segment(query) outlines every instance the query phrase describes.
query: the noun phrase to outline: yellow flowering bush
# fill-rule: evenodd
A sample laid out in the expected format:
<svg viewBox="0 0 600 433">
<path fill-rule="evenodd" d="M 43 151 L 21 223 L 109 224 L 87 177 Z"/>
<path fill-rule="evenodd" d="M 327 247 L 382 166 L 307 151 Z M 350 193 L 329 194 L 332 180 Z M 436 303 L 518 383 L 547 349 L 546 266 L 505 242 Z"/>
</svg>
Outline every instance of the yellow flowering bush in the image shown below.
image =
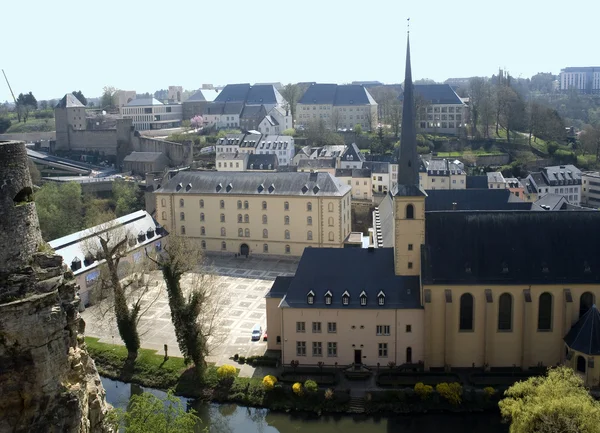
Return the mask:
<svg viewBox="0 0 600 433">
<path fill-rule="evenodd" d="M 487 398 L 491 398 L 496 392 L 496 390 L 492 387 L 485 387 L 483 390 Z"/>
<path fill-rule="evenodd" d="M 461 400 L 463 390 L 461 385 L 457 382 L 453 382 L 449 384 L 444 382 L 436 385 L 436 391 L 445 399 L 452 404 L 457 406 L 461 404 L 462 398 Z"/>
<path fill-rule="evenodd" d="M 263 386 L 266 391 L 271 391 L 274 387 L 277 382 L 277 378 L 276 377 L 271 375 L 268 375 L 263 378 Z"/>
<path fill-rule="evenodd" d="M 217 376 L 220 380 L 228 378 L 233 378 L 237 375 L 237 371 L 235 367 L 234 366 L 225 364 L 225 365 L 220 366 L 217 370 Z"/>
<path fill-rule="evenodd" d="M 293 391 L 296 395 L 301 396 L 303 395 L 303 388 L 301 383 L 297 382 L 292 386 L 292 389 Z"/>
<path fill-rule="evenodd" d="M 432 386 L 423 384 L 422 382 L 418 382 L 414 387 L 414 390 L 417 395 L 422 399 L 420 400 L 426 400 L 433 391 L 433 390 Z"/>
</svg>

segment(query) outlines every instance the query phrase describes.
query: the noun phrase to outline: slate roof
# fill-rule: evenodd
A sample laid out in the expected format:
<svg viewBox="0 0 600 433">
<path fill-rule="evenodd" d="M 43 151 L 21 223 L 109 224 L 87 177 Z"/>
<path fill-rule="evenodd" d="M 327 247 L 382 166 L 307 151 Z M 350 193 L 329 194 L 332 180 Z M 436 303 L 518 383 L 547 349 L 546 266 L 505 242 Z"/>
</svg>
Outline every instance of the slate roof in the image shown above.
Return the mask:
<svg viewBox="0 0 600 433">
<path fill-rule="evenodd" d="M 308 87 L 303 96 L 299 99 L 298 104 L 333 104 L 335 100 L 335 96 L 337 87 L 337 84 L 322 84 L 314 83 Z"/>
<path fill-rule="evenodd" d="M 219 139 L 216 144 L 219 145 L 240 145 L 242 142 L 246 134 L 242 133 L 238 133 L 240 134 L 227 134 L 226 137 L 222 138 Z"/>
<path fill-rule="evenodd" d="M 156 192 L 161 193 L 199 194 L 220 195 L 260 195 L 317 197 L 324 196 L 343 196 L 351 190 L 350 186 L 341 184 L 338 180 L 329 173 L 324 172 L 316 173 L 301 172 L 295 173 L 240 172 L 189 171 L 180 172 L 173 177 Z"/>
<path fill-rule="evenodd" d="M 269 291 L 265 296 L 267 298 L 282 298 L 286 293 L 293 278 L 292 276 L 278 276 L 275 280 Z"/>
<path fill-rule="evenodd" d="M 244 83 L 242 84 L 230 84 L 226 85 L 215 99 L 215 102 L 237 102 L 244 103 L 249 90 L 250 90 L 250 83 Z"/>
<path fill-rule="evenodd" d="M 345 169 L 336 169 L 335 174 L 336 177 L 342 177 L 363 178 L 370 178 L 372 172 L 368 169 L 347 168 Z"/>
<path fill-rule="evenodd" d="M 567 164 L 569 165 L 557 166 L 553 166 L 545 167 L 542 171 L 548 181 L 550 185 L 554 186 L 559 185 L 576 185 L 581 184 L 581 172 L 578 168 L 573 165 Z"/>
<path fill-rule="evenodd" d="M 251 154 L 244 152 L 224 152 L 217 155 L 216 160 L 217 161 L 240 161 L 243 163 L 242 167 L 245 167 L 246 162 Z"/>
<path fill-rule="evenodd" d="M 243 148 L 256 148 L 261 140 L 262 136 L 261 134 L 252 134 L 250 133 L 245 135 L 243 139 L 240 143 L 240 147 Z"/>
<path fill-rule="evenodd" d="M 427 197 L 425 201 L 425 209 L 427 212 L 434 211 L 449 211 L 454 210 L 454 203 L 456 203 L 456 210 L 462 211 L 466 210 L 473 211 L 502 210 L 532 210 L 532 203 L 523 201 L 514 196 L 508 189 L 469 189 L 439 190 L 435 190 L 427 190 Z"/>
<path fill-rule="evenodd" d="M 563 195 L 548 193 L 550 194 L 545 194 L 542 198 L 538 199 L 535 203 L 543 209 L 546 210 L 563 210 L 567 209 L 567 201 Z"/>
<path fill-rule="evenodd" d="M 210 89 L 200 89 L 184 102 L 198 102 L 207 101 L 212 102 L 219 94 L 218 90 Z"/>
<path fill-rule="evenodd" d="M 378 247 L 392 248 L 395 246 L 394 231 L 394 210 L 393 197 L 391 193 L 388 193 L 383 199 L 376 210 L 376 216 L 379 215 L 379 228 L 377 225 L 377 218 L 375 222 L 375 232 L 377 237 Z"/>
<path fill-rule="evenodd" d="M 164 105 L 159 101 L 154 98 L 143 98 L 139 99 L 134 99 L 125 105 L 126 107 L 143 106 Z"/>
<path fill-rule="evenodd" d="M 359 309 L 421 309 L 419 276 L 395 276 L 393 248 L 374 248 L 370 249 L 356 248 L 306 248 L 301 258 L 295 275 L 289 285 L 282 304 L 292 308 Z M 347 291 L 350 296 L 349 305 L 342 305 L 342 294 Z M 367 306 L 360 306 L 360 294 L 364 291 L 367 296 Z M 378 295 L 381 290 L 385 295 L 385 303 L 382 307 L 378 305 Z M 314 304 L 307 304 L 307 293 L 312 290 L 314 294 Z M 332 301 L 331 305 L 325 305 L 325 294 L 331 291 Z"/>
<path fill-rule="evenodd" d="M 54 108 L 67 108 L 82 107 L 86 107 L 71 93 L 67 93 L 57 104 Z"/>
<path fill-rule="evenodd" d="M 303 159 L 299 160 L 298 165 L 298 169 L 316 169 L 327 168 L 327 169 L 336 167 L 336 162 L 335 158 L 323 158 L 321 159 Z"/>
<path fill-rule="evenodd" d="M 389 173 L 390 169 L 390 164 L 387 162 L 371 161 L 367 161 L 363 163 L 363 168 L 369 169 L 374 173 L 385 174 Z"/>
<path fill-rule="evenodd" d="M 571 328 L 564 338 L 564 341 L 570 349 L 580 352 L 587 355 L 600 355 L 600 313 L 594 304 Z"/>
<path fill-rule="evenodd" d="M 279 167 L 278 165 L 277 171 L 280 172 L 284 173 L 297 172 L 298 167 L 294 165 L 280 165 Z"/>
<path fill-rule="evenodd" d="M 432 104 L 450 104 L 463 105 L 463 102 L 449 84 L 428 84 L 422 85 L 414 85 L 414 91 L 416 95 L 420 95 L 424 100 Z M 401 101 L 403 98 L 403 93 L 400 93 L 399 98 Z"/>
<path fill-rule="evenodd" d="M 488 180 L 487 176 L 466 176 L 466 188 L 469 189 L 488 189 Z"/>
<path fill-rule="evenodd" d="M 257 148 L 257 149 L 278 150 L 286 150 L 289 148 L 293 147 L 293 137 L 289 136 L 275 135 L 264 135 Z"/>
<path fill-rule="evenodd" d="M 501 172 L 488 172 L 487 174 L 488 182 L 492 182 L 497 183 L 505 182 L 505 180 Z"/>
<path fill-rule="evenodd" d="M 155 162 L 163 156 L 163 153 L 159 152 L 137 152 L 135 151 L 128 155 L 124 158 L 124 162 Z"/>
<path fill-rule="evenodd" d="M 235 114 L 240 115 L 244 107 L 243 103 L 240 103 L 234 102 L 232 103 L 225 103 L 223 106 L 222 114 Z"/>
<path fill-rule="evenodd" d="M 543 284 L 600 283 L 600 256 L 598 250 L 600 243 L 600 211 L 563 212 L 504 211 L 496 212 L 430 212 L 426 214 L 425 233 L 426 245 L 423 250 L 423 280 L 429 284 L 446 284 L 450 283 L 465 284 Z"/>
<path fill-rule="evenodd" d="M 285 102 L 282 96 L 273 85 L 266 84 L 260 85 L 250 86 L 245 101 L 246 105 L 279 104 Z"/>
<path fill-rule="evenodd" d="M 377 104 L 365 87 L 361 85 L 348 85 L 326 84 L 313 83 L 307 89 L 298 102 L 300 104 L 318 104 L 342 106 L 357 105 L 366 105 Z"/>
<path fill-rule="evenodd" d="M 350 144 L 352 145 L 347 146 L 346 151 L 342 154 L 341 159 L 342 161 L 355 162 L 364 162 L 365 160 L 364 156 L 363 155 L 360 151 L 355 143 Z"/>
<path fill-rule="evenodd" d="M 278 160 L 277 155 L 273 154 L 250 154 L 246 166 L 247 170 L 275 170 L 278 165 Z M 262 163 L 262 169 L 260 167 Z"/>
<path fill-rule="evenodd" d="M 200 101 L 198 102 L 205 101 L 206 101 L 206 99 L 202 91 L 203 90 L 198 90 L 198 91 L 188 98 L 185 102 L 193 102 Z"/>
<path fill-rule="evenodd" d="M 266 115 L 266 110 L 263 105 L 253 105 L 251 106 L 245 106 L 240 116 L 240 117 L 244 119 L 245 118 L 257 117 L 261 115 Z"/>
</svg>

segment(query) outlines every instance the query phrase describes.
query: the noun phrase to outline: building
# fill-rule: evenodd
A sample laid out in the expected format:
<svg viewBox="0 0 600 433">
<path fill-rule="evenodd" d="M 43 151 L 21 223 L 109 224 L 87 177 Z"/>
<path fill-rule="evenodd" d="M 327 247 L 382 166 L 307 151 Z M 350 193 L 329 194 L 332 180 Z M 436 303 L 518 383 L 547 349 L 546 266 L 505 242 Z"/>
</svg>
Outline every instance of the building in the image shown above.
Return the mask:
<svg viewBox="0 0 600 433">
<path fill-rule="evenodd" d="M 318 159 L 303 159 L 299 161 L 298 166 L 298 172 L 325 172 L 335 176 L 337 164 L 335 158 L 320 158 Z"/>
<path fill-rule="evenodd" d="M 217 129 L 230 128 L 240 128 L 240 117 L 244 108 L 243 103 L 235 102 L 213 102 L 206 105 L 203 110 L 202 115 L 205 128 L 206 127 L 213 127 Z"/>
<path fill-rule="evenodd" d="M 600 67 L 568 67 L 561 70 L 559 81 L 561 91 L 566 91 L 570 89 L 577 89 L 580 93 L 591 94 L 596 94 L 600 93 Z"/>
<path fill-rule="evenodd" d="M 522 200 L 526 200 L 527 197 L 525 192 L 525 188 L 520 179 L 512 177 L 513 178 L 505 178 L 506 188 L 514 195 Z"/>
<path fill-rule="evenodd" d="M 377 104 L 366 88 L 361 85 L 350 85 L 322 84 L 312 83 L 297 103 L 296 111 L 297 117 L 295 121 L 297 126 L 303 126 L 316 121 L 324 121 L 327 126 L 334 130 L 345 129 L 351 129 L 359 123 L 364 130 L 370 131 L 375 129 L 377 125 Z"/>
<path fill-rule="evenodd" d="M 255 153 L 249 155 L 248 161 L 246 167 L 246 171 L 252 171 L 273 172 L 278 171 L 278 160 L 276 155 L 272 154 L 259 154 Z"/>
<path fill-rule="evenodd" d="M 600 172 L 583 172 L 582 175 L 582 184 L 581 203 L 587 206 L 596 208 L 600 208 Z"/>
<path fill-rule="evenodd" d="M 153 98 L 149 99 L 134 99 L 121 108 L 121 115 L 125 118 L 132 119 L 134 128 L 139 131 L 173 128 L 181 126 L 182 116 L 182 108 L 181 104 L 164 104 Z"/>
<path fill-rule="evenodd" d="M 457 162 L 451 161 L 441 158 L 421 158 L 419 174 L 420 187 L 424 190 L 455 189 L 466 189 L 466 173 Z"/>
<path fill-rule="evenodd" d="M 250 105 L 244 107 L 240 116 L 240 128 L 245 131 L 254 130 L 258 130 L 260 122 L 267 117 L 267 113 L 264 105 Z"/>
<path fill-rule="evenodd" d="M 373 234 L 378 248 L 337 250 L 311 249 L 305 251 L 295 276 L 276 280 L 266 300 L 269 349 L 281 351 L 284 365 L 298 360 L 301 365 L 364 364 L 374 367 L 390 363 L 420 366 L 431 371 L 473 369 L 477 371 L 495 369 L 521 369 L 565 363 L 576 367 L 588 386 L 600 386 L 594 358 L 599 349 L 587 343 L 598 334 L 592 327 L 598 319 L 593 307 L 600 292 L 600 257 L 596 252 L 600 237 L 600 213 L 595 211 L 563 212 L 546 212 L 539 210 L 454 210 L 454 203 L 461 207 L 460 197 L 489 194 L 503 196 L 506 202 L 518 207 L 535 206 L 519 200 L 507 189 L 434 190 L 431 195 L 448 196 L 452 201 L 450 210 L 427 210 L 429 194 L 419 187 L 419 169 L 414 118 L 414 91 L 410 66 L 410 52 L 407 48 L 401 147 L 398 151 L 398 185 L 386 203 L 392 216 L 375 215 L 375 225 L 387 233 Z"/>
<path fill-rule="evenodd" d="M 335 177 L 339 179 L 344 184 L 346 184 L 352 187 L 352 200 L 363 200 L 372 201 L 372 188 L 371 171 L 368 169 L 350 168 L 335 169 Z"/>
<path fill-rule="evenodd" d="M 353 143 L 348 146 L 342 155 L 340 159 L 340 167 L 343 169 L 362 169 L 365 158 L 358 148 L 355 143 Z"/>
<path fill-rule="evenodd" d="M 168 230 L 195 240 L 207 251 L 246 255 L 263 254 L 300 256 L 306 247 L 321 247 L 342 248 L 351 226 L 351 187 L 342 184 L 329 173 L 214 172 L 179 172 L 155 191 L 157 220 Z"/>
<path fill-rule="evenodd" d="M 183 117 L 184 120 L 188 120 L 198 115 L 203 115 L 205 107 L 217 97 L 218 91 L 214 89 L 208 89 L 202 88 L 195 93 L 182 103 Z"/>
<path fill-rule="evenodd" d="M 146 211 L 141 210 L 117 219 L 101 226 L 92 227 L 49 242 L 50 247 L 63 258 L 63 263 L 71 269 L 79 287 L 79 294 L 81 298 L 81 307 L 91 305 L 100 300 L 100 292 L 95 290 L 100 274 L 100 266 L 104 263 L 103 259 L 99 260 L 89 253 L 90 245 L 95 239 L 95 233 L 108 227 L 118 233 L 119 236 L 127 236 L 129 240 L 127 244 L 127 254 L 119 263 L 118 272 L 121 278 L 131 273 L 135 269 L 134 265 L 142 260 L 145 250 L 149 248 L 160 252 L 165 238 L 168 234 Z"/>
<path fill-rule="evenodd" d="M 216 165 L 217 171 L 245 171 L 248 164 L 248 160 L 251 154 L 247 153 L 240 153 L 238 150 L 233 153 L 221 153 L 216 156 Z"/>
<path fill-rule="evenodd" d="M 487 174 L 488 184 L 488 188 L 491 189 L 505 189 L 506 187 L 506 181 L 504 177 L 501 172 L 488 172 Z"/>
<path fill-rule="evenodd" d="M 255 150 L 256 154 L 272 154 L 277 156 L 279 166 L 280 165 L 291 165 L 295 154 L 295 145 L 293 136 L 271 135 L 263 135 Z"/>
<path fill-rule="evenodd" d="M 549 193 L 564 195 L 567 200 L 572 204 L 579 206 L 581 200 L 582 186 L 582 173 L 578 168 L 572 165 L 562 165 L 560 166 L 551 166 L 543 168 L 540 172 L 530 173 L 525 182 L 531 185 L 532 189 L 539 199 Z"/>
<path fill-rule="evenodd" d="M 391 165 L 389 162 L 377 161 L 367 161 L 363 163 L 363 168 L 370 170 L 372 174 L 372 189 L 374 193 L 384 194 L 391 190 L 392 186 L 391 173 Z"/>
<path fill-rule="evenodd" d="M 182 102 L 183 87 L 181 86 L 169 86 L 168 89 L 167 95 L 167 99 L 169 104 L 181 104 Z"/>
<path fill-rule="evenodd" d="M 113 97 L 114 97 L 115 103 L 118 109 L 124 106 L 136 98 L 136 91 L 116 90 Z"/>
<path fill-rule="evenodd" d="M 256 129 L 263 134 L 282 134 L 284 131 L 293 127 L 293 120 L 289 109 L 276 106 L 267 113 L 260 121 Z"/>
<path fill-rule="evenodd" d="M 135 175 L 145 176 L 146 173 L 153 172 L 158 172 L 162 171 L 169 166 L 169 159 L 161 152 L 133 152 L 125 157 L 123 167 L 124 165 L 124 171 L 130 172 Z"/>
</svg>

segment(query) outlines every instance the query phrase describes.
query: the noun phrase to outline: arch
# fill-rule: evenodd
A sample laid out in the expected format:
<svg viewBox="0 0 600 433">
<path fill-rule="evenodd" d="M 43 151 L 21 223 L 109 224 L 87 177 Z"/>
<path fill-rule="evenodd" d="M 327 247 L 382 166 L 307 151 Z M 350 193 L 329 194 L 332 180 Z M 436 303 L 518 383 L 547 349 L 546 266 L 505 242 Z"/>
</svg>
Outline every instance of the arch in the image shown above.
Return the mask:
<svg viewBox="0 0 600 433">
<path fill-rule="evenodd" d="M 238 223 L 242 223 L 243 222 L 243 218 L 242 214 L 238 214 L 237 219 L 238 219 Z"/>
<path fill-rule="evenodd" d="M 205 215 L 206 214 L 202 213 L 200 215 L 200 221 L 205 221 Z"/>
<path fill-rule="evenodd" d="M 249 216 L 250 215 L 246 214 L 244 216 L 244 221 L 245 223 L 249 223 Z"/>
<path fill-rule="evenodd" d="M 242 209 L 242 202 L 243 201 L 239 200 L 237 202 L 237 207 L 238 209 Z"/>
<path fill-rule="evenodd" d="M 290 245 L 285 245 L 285 252 L 286 254 L 290 254 Z"/>
<path fill-rule="evenodd" d="M 312 211 L 312 204 L 311 202 L 307 202 L 307 211 L 310 211 L 308 212 Z"/>
<path fill-rule="evenodd" d="M 284 237 L 284 238 L 289 240 L 290 238 L 290 232 L 289 230 L 285 230 Z"/>
<path fill-rule="evenodd" d="M 285 201 L 287 202 L 284 202 L 284 210 L 287 211 L 289 210 L 289 202 Z"/>
<path fill-rule="evenodd" d="M 313 217 L 309 216 L 307 218 L 307 225 L 310 225 L 308 226 L 312 225 L 312 218 Z"/>
<path fill-rule="evenodd" d="M 263 229 L 263 238 L 268 238 L 268 229 Z"/>
<path fill-rule="evenodd" d="M 166 201 L 163 197 L 163 199 L 161 199 L 161 206 L 164 207 L 166 206 Z"/>
<path fill-rule="evenodd" d="M 243 243 L 240 247 L 240 254 L 243 256 L 248 256 L 249 254 L 249 247 L 247 244 Z"/>
<path fill-rule="evenodd" d="M 284 223 L 285 225 L 289 225 L 290 223 L 290 217 L 286 215 L 285 217 L 284 215 Z"/>
<path fill-rule="evenodd" d="M 578 372 L 585 373 L 586 371 L 586 361 L 584 357 L 580 355 L 577 358 L 576 365 L 576 369 Z"/>
<path fill-rule="evenodd" d="M 595 301 L 594 294 L 590 292 L 584 292 L 580 297 L 579 317 L 582 317 L 595 303 Z"/>
<path fill-rule="evenodd" d="M 414 207 L 412 204 L 408 204 L 406 207 L 405 214 L 405 218 L 408 219 L 414 219 Z"/>
<path fill-rule="evenodd" d="M 411 347 L 407 347 L 406 350 L 406 362 L 407 364 L 411 364 L 412 362 L 412 349 Z"/>
<path fill-rule="evenodd" d="M 334 235 L 333 231 L 331 231 L 328 233 L 328 237 L 329 241 L 334 241 Z"/>
<path fill-rule="evenodd" d="M 264 201 L 262 203 L 262 208 L 263 210 L 267 210 L 267 203 L 268 202 Z"/>
<path fill-rule="evenodd" d="M 180 199 L 179 202 L 180 207 L 184 207 L 184 199 Z"/>
<path fill-rule="evenodd" d="M 545 292 L 540 295 L 538 305 L 538 330 L 547 331 L 551 330 L 552 326 L 552 305 L 553 303 L 552 296 L 549 292 Z"/>
<path fill-rule="evenodd" d="M 185 226 L 181 226 L 180 230 L 180 234 L 183 235 L 187 234 L 186 233 L 186 229 Z"/>
<path fill-rule="evenodd" d="M 473 296 L 469 293 L 464 293 L 460 298 L 460 306 L 459 329 L 462 331 L 473 331 L 474 307 L 474 301 Z"/>
<path fill-rule="evenodd" d="M 220 208 L 223 209 L 225 208 L 225 204 L 224 200 L 220 200 Z"/>
<path fill-rule="evenodd" d="M 244 201 L 244 209 L 249 209 L 249 203 L 246 199 L 246 201 Z"/>
<path fill-rule="evenodd" d="M 334 225 L 334 219 L 333 217 L 329 217 L 328 220 L 328 226 L 330 226 L 330 227 Z"/>
<path fill-rule="evenodd" d="M 220 214 L 220 222 L 225 222 L 225 214 Z"/>
<path fill-rule="evenodd" d="M 205 229 L 205 228 L 203 225 L 201 228 L 201 235 L 205 235 L 206 234 Z"/>
<path fill-rule="evenodd" d="M 245 236 L 246 237 L 250 237 L 250 231 L 247 227 L 244 232 Z"/>
<path fill-rule="evenodd" d="M 333 212 L 334 208 L 333 202 L 329 202 L 328 205 L 328 210 L 329 212 Z"/>
<path fill-rule="evenodd" d="M 162 219 L 165 220 L 167 219 L 167 216 L 166 211 L 162 211 Z"/>
<path fill-rule="evenodd" d="M 262 215 L 262 222 L 263 224 L 267 224 L 268 222 L 268 218 L 266 214 Z"/>
<path fill-rule="evenodd" d="M 202 240 L 201 243 L 201 247 L 202 249 L 206 249 L 206 241 Z"/>
<path fill-rule="evenodd" d="M 307 234 L 307 240 L 312 240 L 313 238 L 313 236 L 312 231 L 308 231 Z"/>
<path fill-rule="evenodd" d="M 185 214 L 184 212 L 180 212 L 180 221 L 185 221 Z"/>
<path fill-rule="evenodd" d="M 238 228 L 238 237 L 243 237 L 243 230 L 242 228 Z"/>
<path fill-rule="evenodd" d="M 500 295 L 498 305 L 498 330 L 504 330 L 508 331 L 512 330 L 512 309 L 513 299 L 511 293 L 504 293 Z"/>
<path fill-rule="evenodd" d="M 224 250 L 226 250 L 227 249 L 226 244 L 225 240 L 224 242 L 223 240 L 221 244 L 221 249 Z"/>
<path fill-rule="evenodd" d="M 201 199 L 200 198 L 199 203 L 200 208 L 204 208 L 204 201 L 205 200 Z"/>
<path fill-rule="evenodd" d="M 226 236 L 226 230 L 223 226 L 220 230 L 221 234 L 221 236 Z"/>
</svg>

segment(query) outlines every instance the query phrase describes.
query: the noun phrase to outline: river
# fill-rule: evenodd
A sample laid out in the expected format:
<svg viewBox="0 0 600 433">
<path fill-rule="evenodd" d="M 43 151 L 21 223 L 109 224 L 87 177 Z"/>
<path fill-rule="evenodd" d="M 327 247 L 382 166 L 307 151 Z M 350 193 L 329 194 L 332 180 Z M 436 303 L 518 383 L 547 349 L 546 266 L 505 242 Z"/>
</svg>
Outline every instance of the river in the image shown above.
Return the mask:
<svg viewBox="0 0 600 433">
<path fill-rule="evenodd" d="M 275 412 L 264 409 L 249 408 L 232 404 L 210 404 L 191 401 L 190 405 L 197 411 L 204 427 L 208 426 L 210 433 L 354 433 L 362 432 L 375 433 L 422 433 L 435 432 L 443 428 L 443 433 L 508 433 L 508 426 L 501 423 L 498 415 L 490 414 L 436 414 L 389 416 L 337 415 L 319 417 Z M 107 401 L 115 407 L 125 408 L 132 392 L 137 393 L 144 391 L 163 397 L 165 393 L 161 391 L 150 389 L 102 378 L 102 382 L 106 391 Z"/>
</svg>

